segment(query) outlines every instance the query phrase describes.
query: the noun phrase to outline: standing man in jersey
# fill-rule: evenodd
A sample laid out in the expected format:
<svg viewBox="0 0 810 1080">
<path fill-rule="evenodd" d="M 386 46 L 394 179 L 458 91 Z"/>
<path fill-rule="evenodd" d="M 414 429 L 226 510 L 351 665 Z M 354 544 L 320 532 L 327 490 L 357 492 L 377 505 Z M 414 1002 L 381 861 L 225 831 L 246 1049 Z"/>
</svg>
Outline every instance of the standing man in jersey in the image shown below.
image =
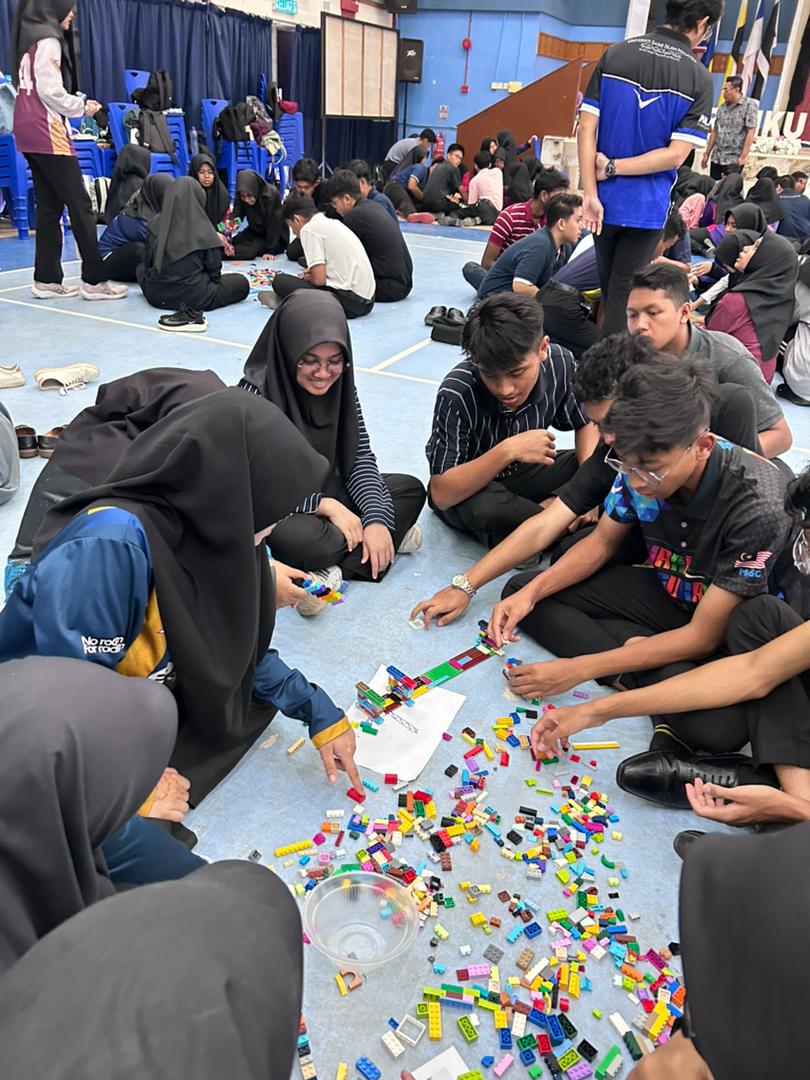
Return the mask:
<svg viewBox="0 0 810 1080">
<path fill-rule="evenodd" d="M 605 336 L 624 330 L 626 302 L 633 273 L 649 263 L 661 233 L 670 205 L 670 193 L 678 170 L 692 150 L 706 147 L 711 121 L 713 86 L 710 74 L 692 52 L 708 36 L 723 14 L 724 0 L 666 0 L 666 23 L 652 33 L 611 46 L 603 55 L 593 73 L 581 109 L 578 144 L 585 225 L 595 234 L 604 309 L 602 332 Z"/>
</svg>

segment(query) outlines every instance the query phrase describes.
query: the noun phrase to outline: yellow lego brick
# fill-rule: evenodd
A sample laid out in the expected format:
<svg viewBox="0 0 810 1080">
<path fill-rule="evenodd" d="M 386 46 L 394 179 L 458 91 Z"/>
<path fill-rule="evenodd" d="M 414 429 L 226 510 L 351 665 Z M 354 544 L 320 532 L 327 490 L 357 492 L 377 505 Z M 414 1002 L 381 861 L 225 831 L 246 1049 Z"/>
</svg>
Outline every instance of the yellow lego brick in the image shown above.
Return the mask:
<svg viewBox="0 0 810 1080">
<path fill-rule="evenodd" d="M 427 1007 L 428 1031 L 429 1039 L 435 1041 L 440 1040 L 442 1036 L 442 1028 L 441 1007 L 438 1002 L 430 1001 Z"/>
<path fill-rule="evenodd" d="M 412 698 L 414 699 L 426 693 L 429 688 L 428 686 L 422 686 L 414 690 L 412 694 Z"/>
<path fill-rule="evenodd" d="M 342 1062 L 338 1064 L 335 1080 L 346 1080 L 348 1073 L 348 1065 Z"/>
<path fill-rule="evenodd" d="M 494 760 L 494 754 L 492 750 L 488 745 L 486 741 L 484 741 L 483 744 L 484 753 L 488 760 Z"/>
<path fill-rule="evenodd" d="M 471 841 L 470 846 L 470 851 L 476 852 L 479 850 L 480 844 L 479 840 L 476 838 Z"/>
<path fill-rule="evenodd" d="M 459 887 L 462 891 L 466 891 L 471 887 L 472 883 L 469 881 L 464 881 L 459 883 Z"/>
<path fill-rule="evenodd" d="M 487 895 L 491 893 L 492 889 L 491 884 L 479 884 L 479 890 L 482 895 Z"/>
<path fill-rule="evenodd" d="M 342 997 L 346 996 L 348 992 L 345 982 L 343 978 L 340 974 L 336 974 L 335 978 L 339 991 Z"/>
<path fill-rule="evenodd" d="M 536 780 L 532 778 L 529 778 L 525 780 L 526 787 L 527 786 L 533 789 L 536 785 Z"/>
<path fill-rule="evenodd" d="M 580 781 L 580 786 L 585 787 L 590 787 L 592 783 L 592 778 L 589 776 L 583 776 Z"/>
<path fill-rule="evenodd" d="M 580 977 L 578 972 L 571 970 L 569 975 L 568 988 L 569 996 L 576 999 L 580 998 Z"/>
<path fill-rule="evenodd" d="M 575 851 L 569 851 L 565 856 L 566 861 L 570 864 L 572 864 L 577 861 L 578 855 Z"/>
<path fill-rule="evenodd" d="M 434 802 L 432 800 L 426 804 L 425 809 L 425 813 L 427 817 L 432 818 L 436 817 L 436 810 Z"/>
<path fill-rule="evenodd" d="M 498 1008 L 493 1014 L 494 1024 L 496 1030 L 507 1027 L 507 1018 L 506 1014 L 502 1009 Z"/>
<path fill-rule="evenodd" d="M 561 990 L 567 989 L 569 980 L 569 969 L 567 964 L 562 964 L 560 968 L 560 974 L 559 985 Z"/>
<path fill-rule="evenodd" d="M 461 736 L 463 740 L 471 746 L 475 746 L 476 744 L 474 739 L 470 735 L 465 732 L 462 732 Z"/>
<path fill-rule="evenodd" d="M 571 877 L 568 871 L 564 869 L 560 869 L 556 872 L 556 876 L 561 883 L 565 885 L 570 881 Z"/>
<path fill-rule="evenodd" d="M 447 940 L 449 937 L 449 933 L 441 924 L 437 922 L 434 926 L 434 933 L 436 937 L 443 941 Z"/>
<path fill-rule="evenodd" d="M 615 841 L 621 841 L 623 837 L 623 833 L 616 831 L 612 831 L 611 838 Z"/>
<path fill-rule="evenodd" d="M 479 926 L 486 924 L 486 916 L 481 912 L 477 912 L 470 916 L 470 921 L 472 925 Z"/>
<path fill-rule="evenodd" d="M 612 887 L 618 887 L 620 883 L 620 879 L 617 877 L 608 877 L 608 885 Z"/>
<path fill-rule="evenodd" d="M 445 830 L 449 836 L 454 837 L 462 835 L 466 832 L 466 826 L 463 824 L 457 824 L 449 827 Z"/>
</svg>

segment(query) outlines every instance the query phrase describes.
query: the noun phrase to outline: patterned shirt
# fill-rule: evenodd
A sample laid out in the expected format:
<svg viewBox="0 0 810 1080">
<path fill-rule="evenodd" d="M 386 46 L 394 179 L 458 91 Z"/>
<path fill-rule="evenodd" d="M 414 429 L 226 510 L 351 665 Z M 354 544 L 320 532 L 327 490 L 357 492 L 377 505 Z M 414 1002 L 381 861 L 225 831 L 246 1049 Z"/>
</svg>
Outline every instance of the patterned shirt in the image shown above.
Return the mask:
<svg viewBox="0 0 810 1080">
<path fill-rule="evenodd" d="M 626 526 L 639 522 L 651 562 L 665 591 L 682 609 L 694 609 L 711 584 L 746 599 L 768 592 L 768 577 L 777 556 L 789 542 L 792 524 L 784 509 L 785 475 L 770 461 L 718 438 L 694 496 L 685 504 L 641 496 L 623 475 L 618 475 L 605 502 L 605 512 L 615 521 Z"/>
<path fill-rule="evenodd" d="M 500 212 L 488 240 L 503 251 L 518 241 L 532 234 L 539 228 L 545 225 L 545 217 L 536 220 L 532 215 L 531 201 L 511 204 Z"/>
<path fill-rule="evenodd" d="M 742 151 L 748 130 L 756 128 L 758 123 L 758 105 L 754 100 L 744 97 L 734 105 L 724 103 L 718 109 L 715 122 L 715 142 L 712 157 L 715 164 L 731 164 L 736 163 Z"/>
<path fill-rule="evenodd" d="M 575 360 L 570 352 L 552 343 L 536 384 L 526 402 L 516 410 L 506 410 L 488 391 L 470 361 L 462 361 L 445 377 L 439 389 L 434 412 L 432 433 L 425 449 L 432 475 L 440 475 L 457 466 L 478 458 L 509 437 L 528 431 L 553 427 L 559 430 L 578 430 L 588 423 L 574 398 L 571 386 Z M 507 476 L 521 467 L 519 462 L 514 462 L 498 475 Z"/>
</svg>

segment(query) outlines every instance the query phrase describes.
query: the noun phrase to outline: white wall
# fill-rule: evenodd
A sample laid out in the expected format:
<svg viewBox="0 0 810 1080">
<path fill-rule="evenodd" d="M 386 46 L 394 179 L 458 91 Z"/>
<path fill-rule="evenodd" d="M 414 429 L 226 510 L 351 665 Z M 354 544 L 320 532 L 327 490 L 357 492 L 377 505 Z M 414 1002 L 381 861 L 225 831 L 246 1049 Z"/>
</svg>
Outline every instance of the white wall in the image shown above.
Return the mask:
<svg viewBox="0 0 810 1080">
<path fill-rule="evenodd" d="M 291 16 L 275 11 L 273 0 L 216 0 L 221 6 L 233 8 L 276 20 L 293 22 L 301 25 L 320 26 L 320 17 L 322 12 L 340 15 L 340 0 L 298 0 L 298 15 Z M 383 3 L 376 0 L 360 0 L 360 6 L 355 18 L 387 26 L 392 26 L 392 16 L 386 12 Z"/>
</svg>

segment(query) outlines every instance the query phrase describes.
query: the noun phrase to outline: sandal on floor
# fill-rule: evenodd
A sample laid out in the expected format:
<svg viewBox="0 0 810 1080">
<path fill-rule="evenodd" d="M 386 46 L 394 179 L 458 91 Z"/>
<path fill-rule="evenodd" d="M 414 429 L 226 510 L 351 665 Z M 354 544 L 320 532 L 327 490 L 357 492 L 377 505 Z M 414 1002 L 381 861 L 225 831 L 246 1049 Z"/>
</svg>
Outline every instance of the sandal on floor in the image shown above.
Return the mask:
<svg viewBox="0 0 810 1080">
<path fill-rule="evenodd" d="M 23 425 L 19 425 L 15 427 L 20 458 L 25 459 L 36 457 L 38 452 L 38 436 L 33 427 Z"/>
</svg>

